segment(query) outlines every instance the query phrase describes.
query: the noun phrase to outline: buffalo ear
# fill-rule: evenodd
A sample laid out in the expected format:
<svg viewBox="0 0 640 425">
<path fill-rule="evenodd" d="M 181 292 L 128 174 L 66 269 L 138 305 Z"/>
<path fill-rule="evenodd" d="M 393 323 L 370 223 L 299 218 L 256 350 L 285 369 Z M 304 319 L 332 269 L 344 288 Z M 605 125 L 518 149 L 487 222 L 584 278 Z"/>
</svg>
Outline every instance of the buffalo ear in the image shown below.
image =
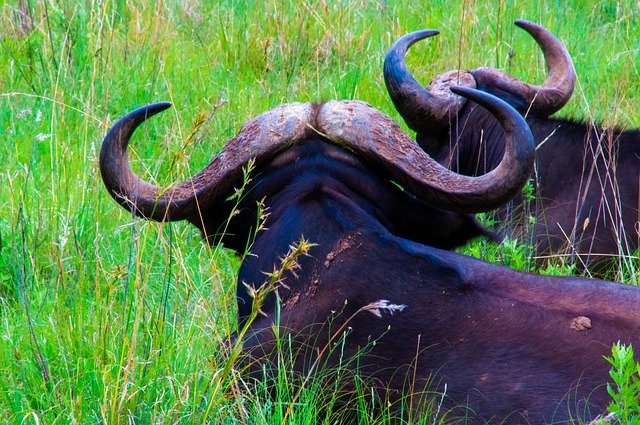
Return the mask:
<svg viewBox="0 0 640 425">
<path fill-rule="evenodd" d="M 442 249 L 453 249 L 464 245 L 473 239 L 483 236 L 493 242 L 498 242 L 502 239 L 500 235 L 480 224 L 473 214 L 465 214 L 441 209 L 423 203 L 419 205 L 414 204 L 413 208 L 399 209 L 399 224 L 395 230 L 398 236 L 423 244 Z"/>
<path fill-rule="evenodd" d="M 452 249 L 457 248 L 466 244 L 470 241 L 478 237 L 484 237 L 493 242 L 498 242 L 502 239 L 498 233 L 484 226 L 478 221 L 474 215 L 454 213 L 446 211 L 448 220 L 442 228 L 441 242 L 443 241 L 439 247 L 445 249 Z"/>
</svg>

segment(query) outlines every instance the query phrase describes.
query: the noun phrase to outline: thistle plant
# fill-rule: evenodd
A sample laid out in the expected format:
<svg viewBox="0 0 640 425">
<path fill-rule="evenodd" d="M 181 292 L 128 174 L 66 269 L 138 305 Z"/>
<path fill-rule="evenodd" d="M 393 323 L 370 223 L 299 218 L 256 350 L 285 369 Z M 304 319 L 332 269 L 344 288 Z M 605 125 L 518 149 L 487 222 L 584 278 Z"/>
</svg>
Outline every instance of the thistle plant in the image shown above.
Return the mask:
<svg viewBox="0 0 640 425">
<path fill-rule="evenodd" d="M 610 413 L 614 415 L 621 424 L 637 425 L 640 424 L 640 362 L 635 361 L 633 348 L 631 345 L 627 346 L 619 342 L 612 347 L 612 355 L 604 358 L 612 365 L 610 375 L 614 382 L 614 385 L 608 384 L 607 389 L 612 399 L 608 409 Z"/>
</svg>

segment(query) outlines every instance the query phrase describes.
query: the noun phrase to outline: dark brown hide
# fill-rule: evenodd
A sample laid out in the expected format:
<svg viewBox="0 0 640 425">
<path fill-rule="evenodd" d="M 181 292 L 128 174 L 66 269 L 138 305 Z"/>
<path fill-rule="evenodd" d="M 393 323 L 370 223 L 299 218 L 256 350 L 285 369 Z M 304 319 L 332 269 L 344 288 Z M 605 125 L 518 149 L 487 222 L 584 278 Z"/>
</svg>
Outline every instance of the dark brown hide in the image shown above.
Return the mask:
<svg viewBox="0 0 640 425">
<path fill-rule="evenodd" d="M 324 347 L 332 330 L 337 329 L 347 317 L 355 315 L 348 324 L 344 359 L 366 346 L 370 349 L 359 360 L 360 373 L 372 382 L 381 397 L 396 403 L 412 382 L 418 394 L 426 386 L 429 391 L 442 392 L 447 384 L 443 409 L 452 409 L 448 420 L 464 415 L 470 423 L 498 422 L 515 423 L 565 423 L 570 419 L 589 420 L 605 411 L 610 400 L 607 394 L 608 365 L 602 358 L 618 340 L 640 345 L 640 291 L 637 287 L 575 278 L 546 277 L 517 272 L 453 253 L 432 248 L 400 238 L 376 226 L 367 225 L 367 218 L 356 213 L 348 198 L 332 190 L 333 182 L 322 181 L 314 192 L 296 201 L 287 200 L 297 219 L 295 225 L 268 220 L 269 231 L 256 239 L 254 251 L 273 255 L 247 258 L 238 277 L 243 281 L 258 284 L 265 279 L 259 271 L 273 267 L 272 257 L 285 253 L 289 243 L 295 243 L 301 235 L 318 244 L 303 261 L 296 277 L 288 276 L 285 282 L 289 289 L 281 288 L 281 327 L 298 336 L 293 348 L 309 355 L 297 361 L 302 374 L 318 356 L 303 346 Z M 258 370 L 265 363 L 264 353 L 271 354 L 273 314 L 258 318 L 251 328 L 255 334 L 244 346 L 254 355 Z M 355 312 L 378 299 L 407 307 L 393 315 L 383 311 L 381 319 L 367 311 Z M 592 328 L 580 331 L 571 328 L 577 317 L 589 317 Z M 331 364 L 337 364 L 339 356 L 334 356 Z M 281 244 L 274 250 L 274 240 Z M 287 217 L 283 210 L 278 217 Z"/>
</svg>

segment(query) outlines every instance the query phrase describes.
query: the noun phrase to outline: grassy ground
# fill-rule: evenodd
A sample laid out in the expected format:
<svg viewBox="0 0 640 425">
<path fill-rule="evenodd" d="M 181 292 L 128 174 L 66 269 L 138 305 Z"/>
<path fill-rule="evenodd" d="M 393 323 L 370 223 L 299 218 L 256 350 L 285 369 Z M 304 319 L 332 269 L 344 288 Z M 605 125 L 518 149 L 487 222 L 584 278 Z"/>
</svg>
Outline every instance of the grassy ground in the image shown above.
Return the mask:
<svg viewBox="0 0 640 425">
<path fill-rule="evenodd" d="M 164 225 L 133 220 L 105 192 L 97 170 L 97 152 L 103 136 L 114 120 L 140 105 L 161 100 L 173 101 L 174 108 L 147 124 L 135 137 L 136 168 L 147 179 L 165 185 L 198 171 L 247 119 L 284 102 L 355 98 L 365 100 L 401 122 L 386 93 L 382 79 L 382 63 L 386 50 L 399 35 L 424 27 L 441 29 L 441 35 L 415 47 L 408 58 L 410 68 L 424 84 L 439 72 L 457 67 L 498 66 L 536 84 L 545 78 L 543 57 L 529 37 L 511 24 L 520 17 L 542 23 L 565 42 L 574 59 L 579 78 L 576 94 L 559 115 L 601 120 L 629 127 L 639 125 L 640 4 L 634 1 L 395 1 L 371 0 L 301 1 L 95 0 L 80 2 L 9 0 L 0 4 L 0 355 L 0 421 L 17 423 L 242 422 L 255 417 L 254 423 L 306 423 L 314 419 L 313 389 L 297 397 L 285 386 L 280 400 L 298 400 L 293 412 L 285 415 L 284 403 L 267 403 L 265 393 L 244 394 L 230 359 L 222 355 L 227 335 L 235 329 L 235 273 L 238 261 L 223 249 L 205 247 L 195 230 L 183 224 Z M 473 248 L 488 260 L 501 261 L 504 250 Z M 512 265 L 525 264 L 524 249 L 514 246 Z"/>
</svg>

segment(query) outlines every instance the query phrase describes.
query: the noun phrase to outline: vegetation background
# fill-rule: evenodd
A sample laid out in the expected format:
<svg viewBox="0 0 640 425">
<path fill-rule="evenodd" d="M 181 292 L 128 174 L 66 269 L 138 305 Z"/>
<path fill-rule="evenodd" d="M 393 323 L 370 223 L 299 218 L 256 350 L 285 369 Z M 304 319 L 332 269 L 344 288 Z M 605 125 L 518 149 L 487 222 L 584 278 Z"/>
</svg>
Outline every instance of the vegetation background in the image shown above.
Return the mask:
<svg viewBox="0 0 640 425">
<path fill-rule="evenodd" d="M 604 0 L 474 1 L 343 0 L 327 1 L 295 0 L 240 1 L 236 0 L 88 0 L 73 2 L 54 0 L 5 0 L 0 6 L 0 421 L 11 423 L 313 423 L 314 403 L 299 403 L 287 417 L 281 409 L 287 397 L 272 402 L 263 394 L 245 392 L 224 346 L 229 334 L 235 330 L 235 276 L 238 260 L 223 249 L 206 247 L 196 230 L 183 223 L 165 225 L 135 220 L 110 199 L 99 177 L 97 159 L 100 143 L 111 123 L 140 105 L 169 99 L 175 107 L 146 124 L 133 143 L 134 168 L 148 180 L 165 186 L 198 172 L 247 119 L 285 102 L 361 98 L 402 123 L 388 98 L 381 74 L 385 52 L 395 39 L 412 30 L 437 27 L 441 34 L 412 48 L 407 60 L 412 71 L 424 85 L 439 72 L 455 68 L 499 67 L 527 81 L 540 84 L 547 73 L 542 55 L 530 37 L 511 23 L 520 17 L 540 23 L 564 41 L 574 60 L 579 80 L 573 99 L 558 115 L 631 127 L 640 127 L 640 2 Z M 520 268 L 532 268 L 525 246 L 515 243 L 498 247 L 479 241 L 465 252 Z M 622 280 L 638 284 L 634 268 L 619 275 Z M 566 273 L 570 270 L 555 263 L 545 272 Z M 360 423 L 385 421 L 363 415 Z"/>
</svg>

